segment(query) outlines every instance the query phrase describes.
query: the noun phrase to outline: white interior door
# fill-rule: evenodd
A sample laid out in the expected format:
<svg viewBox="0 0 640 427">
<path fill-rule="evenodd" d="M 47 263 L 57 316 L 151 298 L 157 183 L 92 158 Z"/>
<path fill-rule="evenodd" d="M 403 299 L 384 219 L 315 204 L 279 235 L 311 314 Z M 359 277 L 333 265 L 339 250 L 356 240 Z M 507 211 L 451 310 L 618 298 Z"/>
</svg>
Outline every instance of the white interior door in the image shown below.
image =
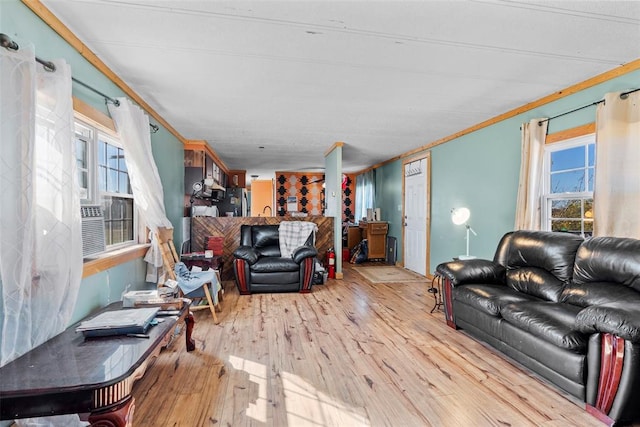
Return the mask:
<svg viewBox="0 0 640 427">
<path fill-rule="evenodd" d="M 404 181 L 405 185 L 404 206 L 404 247 L 403 256 L 405 268 L 409 269 L 423 275 L 426 275 L 427 239 L 427 210 L 428 202 L 427 198 L 428 172 L 427 168 L 428 164 L 425 158 L 413 161 L 404 165 Z"/>
</svg>

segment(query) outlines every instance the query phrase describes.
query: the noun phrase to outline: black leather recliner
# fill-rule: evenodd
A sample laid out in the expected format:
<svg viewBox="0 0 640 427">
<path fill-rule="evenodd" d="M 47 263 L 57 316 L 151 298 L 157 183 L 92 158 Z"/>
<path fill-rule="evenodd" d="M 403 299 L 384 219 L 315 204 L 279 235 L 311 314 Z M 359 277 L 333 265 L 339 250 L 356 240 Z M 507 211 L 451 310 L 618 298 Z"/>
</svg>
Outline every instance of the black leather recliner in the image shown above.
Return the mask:
<svg viewBox="0 0 640 427">
<path fill-rule="evenodd" d="M 311 234 L 304 245 L 295 249 L 291 257 L 281 257 L 279 241 L 279 225 L 241 225 L 240 246 L 234 252 L 234 269 L 236 284 L 241 295 L 246 295 L 258 292 L 297 292 L 306 293 L 310 292 L 314 273 L 317 251 L 313 244 L 313 234 Z"/>
</svg>

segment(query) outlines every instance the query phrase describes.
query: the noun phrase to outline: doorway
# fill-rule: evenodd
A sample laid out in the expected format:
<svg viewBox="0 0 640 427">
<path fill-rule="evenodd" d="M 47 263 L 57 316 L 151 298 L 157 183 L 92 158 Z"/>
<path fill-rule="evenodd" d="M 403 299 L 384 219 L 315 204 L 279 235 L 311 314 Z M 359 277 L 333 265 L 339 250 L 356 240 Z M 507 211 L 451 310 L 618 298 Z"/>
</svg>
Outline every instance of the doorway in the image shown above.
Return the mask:
<svg viewBox="0 0 640 427">
<path fill-rule="evenodd" d="M 429 261 L 430 187 L 430 155 L 428 152 L 424 157 L 403 161 L 403 190 L 404 194 L 403 215 L 403 240 L 404 244 L 403 251 L 404 267 L 415 272 L 426 276 L 429 269 Z"/>
</svg>

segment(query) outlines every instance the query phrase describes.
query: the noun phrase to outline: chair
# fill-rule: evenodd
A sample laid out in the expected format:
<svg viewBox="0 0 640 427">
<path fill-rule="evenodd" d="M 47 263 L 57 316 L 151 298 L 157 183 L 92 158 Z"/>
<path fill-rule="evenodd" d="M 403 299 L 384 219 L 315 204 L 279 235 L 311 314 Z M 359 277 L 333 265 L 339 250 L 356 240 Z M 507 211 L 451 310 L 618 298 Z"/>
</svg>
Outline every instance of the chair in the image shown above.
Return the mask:
<svg viewBox="0 0 640 427">
<path fill-rule="evenodd" d="M 317 251 L 313 246 L 314 232 L 302 231 L 300 235 L 303 244 L 294 248 L 290 254 L 281 254 L 279 225 L 241 225 L 241 246 L 234 251 L 234 269 L 236 284 L 241 295 L 246 295 L 257 292 L 292 292 L 309 293 L 311 289 Z M 312 223 L 308 223 L 310 228 L 316 226 Z M 281 227 L 288 222 L 283 220 Z"/>
<path fill-rule="evenodd" d="M 173 229 L 159 227 L 157 234 L 157 238 L 160 248 L 164 267 L 169 278 L 177 281 L 182 293 L 188 298 L 192 300 L 191 310 L 195 311 L 209 308 L 215 323 L 219 323 L 215 310 L 215 306 L 218 305 L 218 293 L 221 287 L 221 281 L 219 273 L 217 270 L 193 273 L 188 271 L 187 267 L 181 262 L 174 245 L 173 238 Z M 215 304 L 209 287 L 214 285 L 214 278 L 216 288 L 215 292 L 216 300 Z"/>
<path fill-rule="evenodd" d="M 223 259 L 224 243 L 224 237 L 220 236 L 206 236 L 204 251 L 196 252 L 191 252 L 191 241 L 187 240 L 183 243 L 180 258 L 190 269 L 194 266 L 198 266 L 205 270 L 217 270 L 216 276 L 220 279 L 223 273 L 224 263 Z M 218 302 L 223 301 L 224 287 L 218 292 Z M 210 256 L 205 255 L 205 251 L 212 251 Z"/>
<path fill-rule="evenodd" d="M 189 240 L 185 240 L 182 245 L 180 254 L 181 256 L 187 253 L 189 253 L 191 252 L 190 247 L 191 249 L 191 243 L 190 238 Z"/>
</svg>

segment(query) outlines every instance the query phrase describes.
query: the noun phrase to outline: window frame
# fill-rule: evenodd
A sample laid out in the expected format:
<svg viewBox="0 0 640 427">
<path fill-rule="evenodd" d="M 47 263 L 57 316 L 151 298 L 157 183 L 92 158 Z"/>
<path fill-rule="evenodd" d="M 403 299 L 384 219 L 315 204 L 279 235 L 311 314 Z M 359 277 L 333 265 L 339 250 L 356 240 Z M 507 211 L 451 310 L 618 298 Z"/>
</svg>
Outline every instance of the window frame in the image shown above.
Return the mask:
<svg viewBox="0 0 640 427">
<path fill-rule="evenodd" d="M 590 132 L 585 134 L 564 139 L 555 139 L 553 143 L 546 144 L 544 148 L 543 169 L 543 194 L 541 197 L 541 229 L 547 231 L 553 231 L 552 222 L 555 219 L 560 219 L 552 217 L 552 205 L 554 201 L 571 200 L 581 200 L 581 216 L 578 218 L 567 218 L 568 221 L 580 221 L 581 225 L 580 230 L 580 236 L 585 237 L 585 223 L 592 223 L 591 231 L 586 231 L 588 233 L 592 233 L 594 220 L 592 215 L 590 218 L 586 216 L 585 207 L 585 201 L 591 200 L 593 204 L 594 192 L 588 190 L 589 186 L 589 182 L 585 182 L 585 191 L 575 192 L 551 193 L 551 179 L 552 175 L 551 166 L 551 157 L 552 153 L 579 147 L 585 147 L 585 152 L 588 153 L 588 145 L 596 143 L 595 133 Z M 594 148 L 594 178 L 597 165 Z M 585 160 L 584 169 L 589 169 L 588 156 Z M 587 180 L 589 176 L 587 172 L 586 176 Z"/>
<path fill-rule="evenodd" d="M 76 155 L 76 166 L 79 172 L 86 172 L 87 181 L 86 194 L 80 194 L 81 203 L 83 204 L 88 203 L 95 198 L 94 180 L 95 180 L 90 171 L 94 169 L 94 165 L 92 163 L 92 159 L 94 158 L 92 141 L 94 137 L 95 131 L 94 127 L 87 126 L 87 124 L 74 116 L 74 148 Z M 81 140 L 86 144 L 85 149 L 86 162 L 85 167 L 81 167 L 78 163 L 77 148 L 77 139 Z M 77 129 L 78 126 L 84 128 L 92 135 L 88 137 L 83 134 L 78 134 Z M 81 186 L 81 190 L 85 188 Z"/>
<path fill-rule="evenodd" d="M 133 199 L 132 229 L 133 233 L 133 239 L 114 244 L 107 244 L 105 254 L 111 253 L 137 245 L 146 241 L 145 227 L 138 211 L 133 194 L 104 191 L 100 190 L 98 151 L 100 142 L 103 141 L 113 146 L 123 149 L 120 139 L 116 132 L 95 122 L 89 118 L 76 111 L 74 112 L 74 146 L 76 143 L 77 135 L 76 126 L 83 127 L 91 132 L 91 136 L 88 140 L 87 149 L 88 181 L 86 198 L 81 198 L 81 204 L 103 205 L 103 196 Z M 105 235 L 107 231 L 105 228 Z"/>
</svg>

